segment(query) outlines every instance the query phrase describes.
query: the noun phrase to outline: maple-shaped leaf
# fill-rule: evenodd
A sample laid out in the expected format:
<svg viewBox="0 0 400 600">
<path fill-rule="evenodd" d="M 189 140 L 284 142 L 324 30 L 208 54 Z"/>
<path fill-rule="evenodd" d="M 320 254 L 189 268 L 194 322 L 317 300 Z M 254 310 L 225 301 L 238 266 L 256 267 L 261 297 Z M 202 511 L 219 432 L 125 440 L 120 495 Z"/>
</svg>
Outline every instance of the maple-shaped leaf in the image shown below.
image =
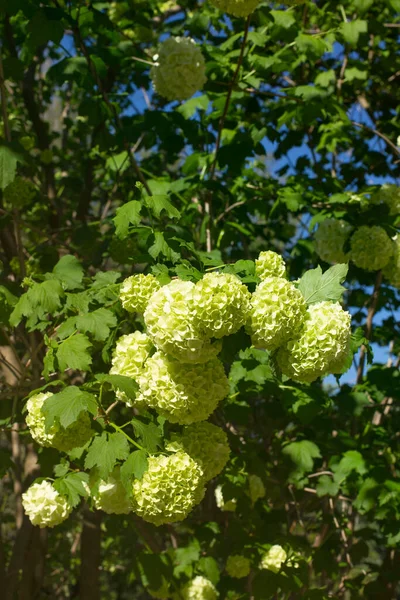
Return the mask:
<svg viewBox="0 0 400 600">
<path fill-rule="evenodd" d="M 91 333 L 96 341 L 104 341 L 109 335 L 111 327 L 115 327 L 117 324 L 116 316 L 109 310 L 105 308 L 100 308 L 96 310 L 83 315 L 79 315 L 76 319 L 76 326 L 80 331 Z"/>
<path fill-rule="evenodd" d="M 116 214 L 113 220 L 114 224 L 116 228 L 116 234 L 118 238 L 123 239 L 127 237 L 130 224 L 135 226 L 139 224 L 141 219 L 140 214 L 141 209 L 142 205 L 139 201 L 134 200 L 125 204 L 117 209 Z"/>
<path fill-rule="evenodd" d="M 97 411 L 97 406 L 96 399 L 94 395 L 82 390 L 76 386 L 69 386 L 60 392 L 51 396 L 44 401 L 41 411 L 45 416 L 45 421 L 46 429 L 50 428 L 56 419 L 60 423 L 62 427 L 66 428 L 77 420 L 80 414 L 87 411 L 95 415 Z"/>
<path fill-rule="evenodd" d="M 308 304 L 324 301 L 340 301 L 345 290 L 345 288 L 341 285 L 345 280 L 348 270 L 348 264 L 337 264 L 323 273 L 320 265 L 315 269 L 307 271 L 300 280 L 298 287 Z"/>
<path fill-rule="evenodd" d="M 71 255 L 65 255 L 58 261 L 53 270 L 53 273 L 63 282 L 65 289 L 72 290 L 81 287 L 83 276 L 83 267 L 75 256 Z"/>
<path fill-rule="evenodd" d="M 87 498 L 88 496 L 89 475 L 87 473 L 79 472 L 72 473 L 69 473 L 62 477 L 55 480 L 53 484 L 54 488 L 61 494 L 67 498 L 72 507 L 77 506 L 82 498 Z"/>
<path fill-rule="evenodd" d="M 117 460 L 123 460 L 127 458 L 129 454 L 129 445 L 127 440 L 123 434 L 118 432 L 114 433 L 103 432 L 102 434 L 95 437 L 88 451 L 85 461 L 85 468 L 89 468 L 97 467 L 101 478 L 106 478 L 114 467 Z"/>
<path fill-rule="evenodd" d="M 85 371 L 89 369 L 92 359 L 88 350 L 92 345 L 89 340 L 84 334 L 79 333 L 68 338 L 60 343 L 56 352 L 60 370 L 65 370 L 69 368 L 82 370 Z"/>
</svg>

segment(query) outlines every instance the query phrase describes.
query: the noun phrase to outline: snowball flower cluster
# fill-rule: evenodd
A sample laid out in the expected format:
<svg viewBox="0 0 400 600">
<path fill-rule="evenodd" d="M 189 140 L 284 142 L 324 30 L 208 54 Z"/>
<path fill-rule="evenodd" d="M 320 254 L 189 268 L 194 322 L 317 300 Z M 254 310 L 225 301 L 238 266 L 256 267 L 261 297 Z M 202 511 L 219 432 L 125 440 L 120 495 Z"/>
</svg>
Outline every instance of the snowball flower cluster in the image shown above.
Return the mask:
<svg viewBox="0 0 400 600">
<path fill-rule="evenodd" d="M 151 68 L 150 75 L 156 92 L 170 101 L 177 100 L 185 100 L 189 98 L 197 91 L 201 90 L 206 81 L 205 70 L 205 62 L 201 51 L 196 44 L 191 38 L 171 37 L 160 44 L 159 53 L 153 57 L 158 63 Z"/>
<path fill-rule="evenodd" d="M 106 481 L 102 480 L 99 483 L 97 491 L 93 495 L 94 504 L 97 509 L 105 512 L 108 514 L 129 514 L 132 510 L 132 506 L 125 489 L 120 479 L 120 470 L 117 466 L 108 477 Z"/>
<path fill-rule="evenodd" d="M 212 4 L 222 11 L 233 15 L 237 17 L 246 17 L 250 14 L 255 11 L 259 4 L 261 0 L 211 0 Z"/>
<path fill-rule="evenodd" d="M 153 349 L 152 343 L 149 337 L 144 333 L 136 331 L 134 333 L 122 336 L 118 340 L 113 353 L 112 362 L 112 366 L 110 370 L 110 374 L 127 376 L 137 380 L 143 371 L 145 362 Z M 118 391 L 116 395 L 119 400 L 131 406 L 131 401 L 125 393 Z M 137 398 L 134 404 L 138 404 Z"/>
<path fill-rule="evenodd" d="M 246 320 L 250 301 L 250 294 L 246 286 L 234 274 L 208 273 L 194 286 L 189 305 L 190 309 L 193 313 L 195 326 L 200 335 L 209 338 L 213 337 L 218 338 L 236 333 L 244 324 Z"/>
<path fill-rule="evenodd" d="M 120 298 L 124 309 L 130 312 L 144 313 L 151 295 L 161 287 L 161 286 L 157 279 L 152 275 L 137 274 L 130 277 L 126 278 L 122 284 L 120 292 Z"/>
<path fill-rule="evenodd" d="M 287 560 L 287 554 L 285 550 L 279 545 L 273 545 L 263 557 L 260 564 L 260 568 L 269 570 L 275 573 L 279 572 L 283 563 Z"/>
<path fill-rule="evenodd" d="M 36 190 L 34 185 L 29 181 L 20 177 L 16 177 L 4 190 L 3 194 L 5 203 L 8 204 L 14 208 L 20 208 L 30 203 L 36 194 Z"/>
<path fill-rule="evenodd" d="M 344 221 L 331 218 L 332 219 L 327 219 L 320 223 L 314 237 L 315 241 L 315 250 L 321 259 L 329 263 L 345 263 L 349 261 L 349 253 L 344 253 L 344 246 L 353 228 L 351 225 Z"/>
<path fill-rule="evenodd" d="M 193 292 L 196 285 L 191 282 L 178 280 L 173 280 L 152 295 L 144 314 L 144 318 L 148 333 L 157 348 L 185 363 L 200 363 L 208 361 L 220 351 L 221 347 L 220 343 L 216 342 L 212 344 L 210 340 L 201 335 L 196 326 L 193 313 L 191 309 Z"/>
<path fill-rule="evenodd" d="M 388 263 L 383 270 L 383 274 L 390 284 L 396 288 L 400 288 L 400 236 L 396 236 L 396 237 L 393 243 L 394 251 L 392 256 Z"/>
<path fill-rule="evenodd" d="M 387 265 L 393 253 L 393 248 L 392 241 L 389 237 L 384 229 L 378 226 L 362 226 L 356 230 L 350 240 L 351 248 L 350 257 L 357 267 L 370 271 L 376 271 L 381 269 Z"/>
<path fill-rule="evenodd" d="M 61 523 L 68 518 L 72 510 L 72 508 L 66 498 L 57 492 L 50 482 L 46 481 L 39 483 L 35 483 L 29 487 L 27 491 L 22 496 L 22 503 L 25 511 L 33 525 L 43 528 L 48 527 L 53 527 Z"/>
<path fill-rule="evenodd" d="M 265 487 L 260 477 L 256 476 L 258 475 L 251 474 L 248 478 L 249 489 L 249 493 L 251 500 L 253 504 L 259 499 L 265 497 L 266 492 Z"/>
<path fill-rule="evenodd" d="M 256 289 L 251 298 L 251 306 L 247 329 L 255 346 L 269 350 L 274 350 L 290 339 L 296 336 L 306 315 L 306 303 L 302 293 L 290 282 L 280 277 L 267 277 Z"/>
<path fill-rule="evenodd" d="M 153 408 L 171 422 L 182 424 L 189 424 L 207 419 L 221 400 L 229 393 L 229 383 L 224 371 L 223 364 L 216 358 L 200 365 L 194 364 L 185 364 L 168 357 L 161 352 L 157 352 L 147 360 L 142 374 L 138 379 L 140 391 L 137 397 L 138 402 Z"/>
<path fill-rule="evenodd" d="M 234 578 L 243 578 L 248 576 L 250 572 L 250 562 L 247 558 L 240 555 L 230 555 L 227 560 L 226 566 L 226 570 L 229 575 Z"/>
<path fill-rule="evenodd" d="M 136 479 L 133 483 L 133 510 L 145 520 L 157 525 L 184 520 L 194 506 L 200 502 L 204 496 L 203 473 L 198 464 L 186 453 L 181 450 L 169 456 L 162 455 L 156 456 L 150 456 L 148 460 L 148 469 L 141 480 Z"/>
<path fill-rule="evenodd" d="M 209 580 L 202 576 L 196 576 L 193 580 L 189 582 L 183 591 L 183 596 L 182 594 L 184 600 L 217 600 L 219 595 L 214 585 Z"/>
<path fill-rule="evenodd" d="M 41 410 L 45 401 L 53 396 L 51 392 L 35 394 L 27 402 L 27 413 L 26 421 L 33 439 L 41 446 L 57 448 L 58 451 L 68 452 L 74 448 L 82 447 L 90 440 L 94 433 L 92 429 L 89 415 L 83 411 L 76 421 L 66 428 L 63 428 L 60 424 L 56 422 L 46 432 L 45 421 L 45 416 Z"/>
<path fill-rule="evenodd" d="M 268 277 L 278 277 L 282 278 L 285 277 L 286 269 L 285 262 L 282 257 L 278 254 L 272 251 L 262 251 L 259 255 L 255 262 L 255 273 L 262 281 Z"/>
<path fill-rule="evenodd" d="M 183 433 L 179 436 L 174 436 L 173 440 L 199 464 L 203 471 L 205 481 L 210 480 L 220 473 L 225 466 L 229 458 L 230 450 L 226 433 L 220 428 L 208 422 L 198 422 L 184 428 Z"/>
<path fill-rule="evenodd" d="M 389 209 L 389 215 L 395 216 L 400 214 L 400 187 L 396 185 L 392 184 L 384 184 L 376 194 L 371 199 L 372 203 L 379 204 L 383 203 L 387 205 Z"/>
<path fill-rule="evenodd" d="M 328 373 L 340 373 L 346 361 L 350 346 L 350 336 L 351 332 L 350 325 L 351 318 L 349 313 L 343 310 L 339 303 L 335 303 L 324 301 L 312 305 L 308 308 L 305 322 L 299 337 L 290 341 L 280 349 L 277 355 L 277 362 L 283 373 L 294 380 L 304 383 L 309 383 Z"/>
</svg>

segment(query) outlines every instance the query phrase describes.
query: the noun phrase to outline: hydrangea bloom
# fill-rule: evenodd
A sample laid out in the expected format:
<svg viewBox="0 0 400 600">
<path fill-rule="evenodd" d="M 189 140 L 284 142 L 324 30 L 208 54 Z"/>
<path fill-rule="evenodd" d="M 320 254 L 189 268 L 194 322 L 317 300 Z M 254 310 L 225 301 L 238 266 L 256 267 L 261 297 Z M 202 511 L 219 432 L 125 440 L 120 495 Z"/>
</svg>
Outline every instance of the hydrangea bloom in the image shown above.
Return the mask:
<svg viewBox="0 0 400 600">
<path fill-rule="evenodd" d="M 353 228 L 350 224 L 342 220 L 331 218 L 332 219 L 327 219 L 320 223 L 314 236 L 315 244 L 315 250 L 321 259 L 329 263 L 347 263 L 349 260 L 349 253 L 344 253 L 344 246 Z"/>
<path fill-rule="evenodd" d="M 144 313 L 151 295 L 161 287 L 161 286 L 157 279 L 152 275 L 137 274 L 130 277 L 126 278 L 122 284 L 120 292 L 120 298 L 124 309 L 130 312 Z"/>
<path fill-rule="evenodd" d="M 204 495 L 203 476 L 201 468 L 189 455 L 181 450 L 169 456 L 162 455 L 148 457 L 148 469 L 141 480 L 136 479 L 133 483 L 133 510 L 146 521 L 159 525 L 183 520 L 196 504 L 200 502 Z"/>
<path fill-rule="evenodd" d="M 286 269 L 285 262 L 282 257 L 278 254 L 272 251 L 262 251 L 259 255 L 255 262 L 255 274 L 262 280 L 268 277 L 278 277 L 282 278 L 285 277 Z"/>
<path fill-rule="evenodd" d="M 384 184 L 376 194 L 372 197 L 371 202 L 378 204 L 383 203 L 387 205 L 389 209 L 389 215 L 395 216 L 400 214 L 400 187 L 394 184 Z"/>
<path fill-rule="evenodd" d="M 381 269 L 387 265 L 393 253 L 393 247 L 392 242 L 384 229 L 378 226 L 362 226 L 356 230 L 351 239 L 351 250 L 350 257 L 357 267 L 370 271 L 376 271 Z"/>
<path fill-rule="evenodd" d="M 263 498 L 266 494 L 265 487 L 260 477 L 256 475 L 252 474 L 248 476 L 249 491 L 250 497 L 253 504 L 259 499 Z"/>
<path fill-rule="evenodd" d="M 260 568 L 269 570 L 275 573 L 279 572 L 283 563 L 286 561 L 287 555 L 286 551 L 279 545 L 273 545 L 263 557 L 260 564 Z"/>
<path fill-rule="evenodd" d="M 394 251 L 392 256 L 390 260 L 386 266 L 383 270 L 383 274 L 390 284 L 396 288 L 400 288 L 400 237 L 396 236 L 394 243 Z"/>
<path fill-rule="evenodd" d="M 143 371 L 145 362 L 148 358 L 153 348 L 150 338 L 146 334 L 136 331 L 130 334 L 121 336 L 118 340 L 113 353 L 112 362 L 112 366 L 110 370 L 110 374 L 127 376 L 136 380 Z M 123 392 L 118 391 L 116 395 L 119 400 L 131 405 L 130 399 Z M 135 400 L 135 405 L 138 403 Z"/>
<path fill-rule="evenodd" d="M 230 450 L 226 433 L 220 428 L 208 422 L 199 422 L 185 427 L 181 436 L 174 436 L 174 441 L 178 443 L 201 467 L 204 473 L 204 478 L 207 481 L 213 478 L 221 472 L 225 466 L 229 458 Z"/>
<path fill-rule="evenodd" d="M 151 68 L 150 75 L 156 92 L 170 101 L 177 100 L 184 100 L 189 98 L 197 91 L 201 90 L 206 81 L 205 70 L 205 61 L 200 49 L 192 38 L 170 37 L 160 44 L 158 55 L 153 58 L 158 62 Z"/>
<path fill-rule="evenodd" d="M 55 422 L 47 432 L 45 426 L 45 417 L 41 410 L 45 400 L 54 395 L 50 392 L 33 395 L 27 402 L 27 413 L 26 421 L 33 439 L 42 446 L 49 447 L 53 447 L 60 451 L 68 452 L 74 448 L 82 447 L 90 440 L 94 433 L 92 429 L 89 415 L 83 411 L 80 415 L 79 419 L 66 428 Z"/>
<path fill-rule="evenodd" d="M 250 314 L 247 329 L 252 337 L 252 342 L 256 346 L 270 350 L 275 349 L 297 334 L 300 329 L 306 314 L 306 302 L 300 291 L 291 283 L 283 278 L 273 277 L 267 277 L 256 289 L 252 296 Z"/>
<path fill-rule="evenodd" d="M 154 343 L 159 349 L 185 363 L 200 363 L 208 361 L 220 351 L 222 345 L 218 342 L 212 343 L 199 333 L 195 325 L 191 301 L 195 285 L 190 281 L 173 280 L 152 295 L 145 312 L 144 317 L 148 332 Z"/>
<path fill-rule="evenodd" d="M 212 4 L 222 11 L 233 15 L 237 17 L 246 17 L 250 14 L 255 11 L 259 4 L 261 0 L 211 0 Z"/>
<path fill-rule="evenodd" d="M 343 310 L 340 304 L 325 301 L 314 304 L 309 307 L 306 321 L 299 337 L 289 342 L 279 350 L 277 357 L 278 363 L 283 373 L 294 380 L 305 383 L 314 381 L 319 377 L 338 369 L 339 365 L 343 364 L 347 357 L 349 349 L 351 331 L 350 326 L 351 317 L 349 313 Z"/>
<path fill-rule="evenodd" d="M 222 485 L 218 485 L 215 489 L 215 498 L 217 507 L 224 511 L 233 512 L 236 510 L 237 504 L 237 499 L 233 498 L 225 502 L 222 489 Z"/>
<path fill-rule="evenodd" d="M 209 580 L 202 576 L 196 576 L 193 580 L 188 583 L 185 587 L 183 591 L 183 600 L 217 600 L 219 595 L 214 585 Z"/>
<path fill-rule="evenodd" d="M 27 491 L 22 496 L 22 503 L 25 511 L 33 525 L 39 526 L 40 528 L 53 527 L 61 523 L 68 518 L 72 510 L 71 506 L 64 496 L 58 493 L 48 480 L 40 483 L 35 483 L 29 487 Z"/>
<path fill-rule="evenodd" d="M 227 560 L 226 566 L 226 570 L 229 575 L 234 578 L 243 578 L 248 576 L 250 572 L 250 561 L 246 557 L 239 555 L 230 555 Z"/>
<path fill-rule="evenodd" d="M 220 338 L 237 332 L 245 323 L 250 304 L 250 293 L 245 285 L 241 283 L 240 279 L 233 274 L 213 273 L 208 273 L 194 286 L 190 304 L 190 309 L 194 315 L 195 326 L 202 336 L 209 338 L 213 337 Z"/>
<path fill-rule="evenodd" d="M 94 504 L 96 508 L 105 512 L 108 514 L 127 514 L 132 512 L 132 506 L 125 489 L 120 479 L 120 471 L 119 467 L 116 467 L 109 476 L 106 481 L 101 480 L 96 491 L 93 495 Z"/>
<path fill-rule="evenodd" d="M 3 194 L 5 203 L 10 205 L 14 208 L 20 208 L 30 203 L 36 194 L 36 190 L 34 185 L 29 181 L 20 177 L 16 177 L 4 190 Z"/>
<path fill-rule="evenodd" d="M 184 364 L 169 358 L 160 351 L 147 360 L 143 373 L 138 379 L 140 390 L 137 400 L 156 410 L 172 423 L 189 424 L 207 419 L 217 406 L 220 401 L 229 393 L 229 383 L 222 364 L 217 357 L 204 364 L 198 365 Z"/>
</svg>

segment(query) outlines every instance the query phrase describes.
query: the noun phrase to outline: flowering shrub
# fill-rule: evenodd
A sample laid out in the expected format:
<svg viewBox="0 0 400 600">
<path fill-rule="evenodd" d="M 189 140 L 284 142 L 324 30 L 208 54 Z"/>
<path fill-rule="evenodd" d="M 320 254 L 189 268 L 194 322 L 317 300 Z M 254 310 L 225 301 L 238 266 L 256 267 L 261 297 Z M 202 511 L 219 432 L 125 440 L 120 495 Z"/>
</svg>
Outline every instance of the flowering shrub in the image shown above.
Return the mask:
<svg viewBox="0 0 400 600">
<path fill-rule="evenodd" d="M 393 253 L 393 247 L 392 242 L 384 229 L 379 226 L 374 226 L 370 227 L 362 226 L 355 231 L 350 240 L 351 248 L 350 257 L 357 267 L 370 271 L 376 271 L 381 269 L 387 265 Z"/>
<path fill-rule="evenodd" d="M 150 274 L 146 275 L 138 274 L 125 279 L 121 287 L 120 297 L 123 307 L 129 312 L 133 312 L 144 313 L 145 310 L 152 294 L 160 288 L 160 284 L 156 278 Z"/>
<path fill-rule="evenodd" d="M 48 527 L 52 528 L 66 520 L 72 511 L 72 507 L 65 498 L 56 491 L 49 481 L 43 481 L 40 483 L 35 483 L 29 487 L 27 491 L 22 496 L 22 503 L 25 511 L 33 524 L 42 528 Z"/>
<path fill-rule="evenodd" d="M 268 277 L 285 277 L 286 269 L 285 261 L 283 259 L 280 255 L 272 251 L 262 251 L 259 255 L 255 262 L 255 273 L 262 281 Z"/>
</svg>

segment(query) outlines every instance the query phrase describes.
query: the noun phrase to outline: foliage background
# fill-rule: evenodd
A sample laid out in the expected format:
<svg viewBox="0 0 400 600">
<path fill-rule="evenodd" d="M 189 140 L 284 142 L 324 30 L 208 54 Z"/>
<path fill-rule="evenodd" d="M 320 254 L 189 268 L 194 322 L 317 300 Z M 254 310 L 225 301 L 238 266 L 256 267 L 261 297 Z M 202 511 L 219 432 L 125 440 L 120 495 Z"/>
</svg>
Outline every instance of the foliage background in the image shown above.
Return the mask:
<svg viewBox="0 0 400 600">
<path fill-rule="evenodd" d="M 21 493 L 37 475 L 49 476 L 60 455 L 33 445 L 24 426 L 23 407 L 29 391 L 44 386 L 46 377 L 80 385 L 89 372 L 107 372 L 114 338 L 141 325 L 127 321 L 117 300 L 118 284 L 128 274 L 151 268 L 159 277 L 197 278 L 206 269 L 225 262 L 254 259 L 261 249 L 275 249 L 286 258 L 292 280 L 318 264 L 311 233 L 315 224 L 325 216 L 345 217 L 356 224 L 393 224 L 379 206 L 362 213 L 352 195 L 387 181 L 399 183 L 399 16 L 400 0 L 312 1 L 291 7 L 263 2 L 249 20 L 231 19 L 206 2 L 114 2 L 63 1 L 2 0 L 0 4 L 2 49 L 0 78 L 3 118 L 0 152 L 0 186 L 3 190 L 18 173 L 34 184 L 34 195 L 27 201 L 2 203 L 0 215 L 1 271 L 1 470 L 1 491 L 0 586 L 7 598 L 148 598 L 147 587 L 158 588 L 161 574 L 176 585 L 195 574 L 204 574 L 217 584 L 222 598 L 378 598 L 398 598 L 400 485 L 398 481 L 399 293 L 374 275 L 350 266 L 345 304 L 375 349 L 375 361 L 367 369 L 363 348 L 348 375 L 309 386 L 278 386 L 262 353 L 243 350 L 247 342 L 239 337 L 222 355 L 231 362 L 232 397 L 214 417 L 229 433 L 233 457 L 220 480 L 227 498 L 239 500 L 235 514 L 217 509 L 212 487 L 202 505 L 182 524 L 155 529 L 134 517 L 107 516 L 81 508 L 63 526 L 49 532 L 33 529 L 21 512 Z M 203 91 L 187 102 L 168 104 L 152 92 L 148 66 L 157 45 L 167 35 L 190 35 L 200 44 L 207 63 L 208 81 Z M 277 542 L 299 557 L 299 569 L 287 566 L 281 574 L 256 571 L 261 551 Z M 229 579 L 223 568 L 232 551 L 248 554 L 255 568 L 247 581 Z M 267 496 L 251 507 L 246 490 L 247 474 L 258 474 L 266 484 Z M 58 331 L 66 318 L 89 310 L 92 315 L 71 339 Z M 61 273 L 64 292 L 49 274 L 67 253 L 79 259 Z M 33 290 L 30 303 L 8 320 L 18 297 L 28 289 Z M 245 277 L 250 264 L 240 263 L 237 269 Z M 33 283 L 48 282 L 40 290 Z"/>
</svg>

